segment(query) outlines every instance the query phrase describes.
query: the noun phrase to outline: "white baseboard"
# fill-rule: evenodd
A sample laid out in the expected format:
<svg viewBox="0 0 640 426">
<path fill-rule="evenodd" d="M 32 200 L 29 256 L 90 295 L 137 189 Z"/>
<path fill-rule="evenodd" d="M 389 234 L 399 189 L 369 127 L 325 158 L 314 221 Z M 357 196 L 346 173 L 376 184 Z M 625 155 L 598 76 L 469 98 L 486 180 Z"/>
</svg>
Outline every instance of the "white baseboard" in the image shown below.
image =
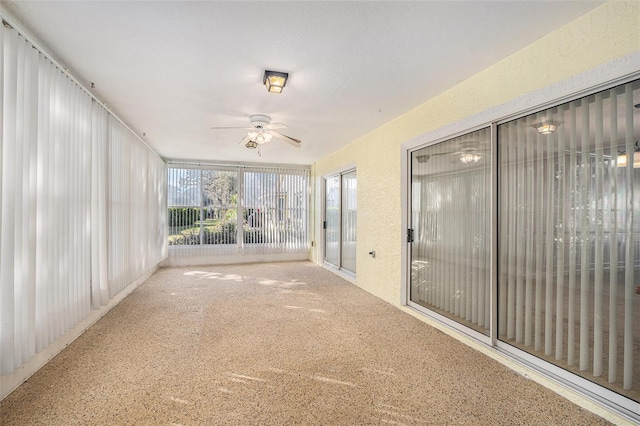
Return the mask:
<svg viewBox="0 0 640 426">
<path fill-rule="evenodd" d="M 309 260 L 309 252 L 303 252 L 280 253 L 268 254 L 241 254 L 237 253 L 229 254 L 222 254 L 198 256 L 170 257 L 163 261 L 159 266 L 163 267 L 190 266 L 219 265 L 226 264 L 256 263 L 294 261 Z"/>
<path fill-rule="evenodd" d="M 0 376 L 0 401 L 12 392 L 58 354 L 119 303 L 152 275 L 157 270 L 159 265 L 155 265 L 127 287 L 110 300 L 108 304 L 96 310 L 92 310 L 88 317 L 83 320 L 73 328 L 60 337 L 41 352 L 36 354 L 26 363 L 11 374 Z"/>
</svg>

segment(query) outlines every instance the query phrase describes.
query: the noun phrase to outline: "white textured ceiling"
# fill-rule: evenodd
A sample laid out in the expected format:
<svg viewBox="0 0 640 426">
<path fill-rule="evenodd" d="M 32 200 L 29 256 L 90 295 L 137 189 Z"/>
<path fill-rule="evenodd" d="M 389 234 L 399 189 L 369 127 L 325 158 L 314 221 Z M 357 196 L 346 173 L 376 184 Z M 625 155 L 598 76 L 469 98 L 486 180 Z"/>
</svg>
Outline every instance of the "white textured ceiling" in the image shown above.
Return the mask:
<svg viewBox="0 0 640 426">
<path fill-rule="evenodd" d="M 86 87 L 95 82 L 93 93 L 147 141 L 164 159 L 310 164 L 345 145 L 598 6 L 599 2 L 556 1 L 552 2 L 505 1 L 500 2 L 234 2 L 106 1 L 1 1 L 6 14 L 22 26 L 46 50 Z M 250 114 L 266 114 L 290 127 L 282 132 L 304 141 L 299 150 L 277 139 L 263 147 L 261 156 L 237 144 L 245 134 L 242 130 L 208 130 L 213 126 L 244 126 Z M 261 83 L 264 69 L 290 72 L 290 79 L 282 94 L 269 94 Z"/>
</svg>

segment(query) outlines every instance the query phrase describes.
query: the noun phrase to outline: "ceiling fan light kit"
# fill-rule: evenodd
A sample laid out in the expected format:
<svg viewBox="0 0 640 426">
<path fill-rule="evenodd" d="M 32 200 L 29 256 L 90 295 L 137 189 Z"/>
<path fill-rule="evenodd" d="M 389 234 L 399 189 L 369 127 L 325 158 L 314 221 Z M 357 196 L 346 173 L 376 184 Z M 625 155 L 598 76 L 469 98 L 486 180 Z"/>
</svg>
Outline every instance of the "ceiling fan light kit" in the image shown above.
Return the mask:
<svg viewBox="0 0 640 426">
<path fill-rule="evenodd" d="M 258 144 L 263 144 L 271 141 L 273 136 L 269 133 L 264 132 L 261 128 L 260 130 L 256 131 L 249 131 L 247 135 L 250 139 L 252 141 L 257 143 Z"/>
<path fill-rule="evenodd" d="M 543 123 L 536 126 L 536 130 L 537 130 L 539 134 L 545 135 L 554 133 L 557 129 L 558 125 L 553 123 Z"/>
<path fill-rule="evenodd" d="M 288 77 L 288 73 L 266 70 L 263 77 L 263 83 L 266 87 L 269 92 L 274 93 L 281 93 L 286 84 Z"/>
<path fill-rule="evenodd" d="M 488 150 L 481 148 L 479 140 L 463 140 L 459 142 L 460 149 L 455 151 L 439 152 L 432 154 L 425 154 L 417 155 L 415 158 L 418 163 L 427 163 L 430 159 L 453 155 L 458 157 L 452 162 L 461 162 L 465 164 L 471 164 L 479 162 Z"/>
<path fill-rule="evenodd" d="M 636 141 L 635 146 L 632 157 L 633 157 L 633 168 L 640 168 L 640 141 Z M 627 167 L 628 163 L 629 157 L 626 152 L 620 152 L 617 157 L 616 162 L 617 167 Z"/>
<path fill-rule="evenodd" d="M 460 161 L 465 164 L 478 162 L 481 158 L 481 155 L 476 153 L 462 153 L 460 157 Z"/>
</svg>

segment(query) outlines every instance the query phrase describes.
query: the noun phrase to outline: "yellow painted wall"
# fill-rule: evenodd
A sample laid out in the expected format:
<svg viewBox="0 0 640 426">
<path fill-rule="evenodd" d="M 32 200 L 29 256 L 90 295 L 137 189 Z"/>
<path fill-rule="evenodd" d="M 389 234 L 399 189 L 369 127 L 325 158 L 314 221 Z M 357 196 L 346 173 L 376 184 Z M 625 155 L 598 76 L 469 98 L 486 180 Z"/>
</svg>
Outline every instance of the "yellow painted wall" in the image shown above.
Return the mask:
<svg viewBox="0 0 640 426">
<path fill-rule="evenodd" d="M 358 179 L 358 222 L 357 285 L 391 303 L 400 305 L 401 285 L 401 253 L 404 235 L 401 225 L 401 144 L 415 137 L 437 129 L 589 70 L 640 50 L 640 1 L 607 3 L 558 30 L 553 32 L 414 109 L 393 120 L 313 165 L 312 172 L 316 192 L 319 188 L 322 175 L 350 164 L 356 164 Z M 322 234 L 319 225 L 319 209 L 317 214 L 312 239 L 317 240 Z M 321 262 L 322 254 L 313 250 L 311 256 L 314 261 Z M 313 201 L 317 210 L 320 205 L 320 197 L 317 191 Z M 368 257 L 369 250 L 376 250 L 376 259 Z"/>
</svg>

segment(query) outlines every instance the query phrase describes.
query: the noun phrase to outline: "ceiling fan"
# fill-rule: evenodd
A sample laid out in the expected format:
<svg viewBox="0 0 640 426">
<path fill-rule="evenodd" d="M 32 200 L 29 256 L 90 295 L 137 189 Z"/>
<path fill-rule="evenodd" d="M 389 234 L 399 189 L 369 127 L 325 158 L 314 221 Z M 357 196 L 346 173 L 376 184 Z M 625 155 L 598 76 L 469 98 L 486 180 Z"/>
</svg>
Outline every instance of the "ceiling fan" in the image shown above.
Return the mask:
<svg viewBox="0 0 640 426">
<path fill-rule="evenodd" d="M 273 137 L 280 139 L 296 147 L 301 147 L 301 140 L 286 135 L 274 130 L 288 127 L 284 124 L 280 123 L 271 123 L 271 118 L 268 116 L 259 114 L 249 115 L 250 123 L 250 127 L 212 127 L 211 130 L 234 129 L 243 129 L 248 130 L 247 135 L 239 142 L 250 149 L 254 149 L 262 145 L 271 141 Z"/>
<path fill-rule="evenodd" d="M 417 155 L 416 160 L 420 163 L 427 163 L 431 158 L 445 156 L 458 156 L 451 162 L 476 163 L 489 151 L 486 149 L 480 149 L 480 143 L 474 140 L 460 141 L 460 149 L 456 151 L 445 152 L 430 154 Z"/>
</svg>

